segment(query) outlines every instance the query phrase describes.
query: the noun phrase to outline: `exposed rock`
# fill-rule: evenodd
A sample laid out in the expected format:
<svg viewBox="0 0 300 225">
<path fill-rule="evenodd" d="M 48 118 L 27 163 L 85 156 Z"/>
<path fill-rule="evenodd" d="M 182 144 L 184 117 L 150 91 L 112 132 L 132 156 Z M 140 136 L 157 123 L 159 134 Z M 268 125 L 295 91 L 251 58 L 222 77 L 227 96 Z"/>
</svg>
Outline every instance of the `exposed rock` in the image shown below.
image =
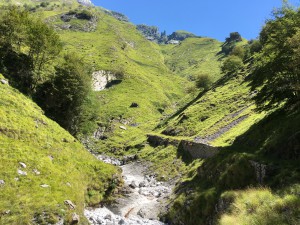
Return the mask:
<svg viewBox="0 0 300 225">
<path fill-rule="evenodd" d="M 153 194 L 153 195 L 155 198 L 159 198 L 161 195 L 161 193 L 157 191 L 156 190 Z"/>
<path fill-rule="evenodd" d="M 179 44 L 179 41 L 182 41 L 186 39 L 187 38 L 194 37 L 198 37 L 192 33 L 184 31 L 177 31 L 173 32 L 170 36 L 169 34 L 168 39 L 170 41 L 178 41 Z M 174 42 L 173 44 L 175 44 Z"/>
<path fill-rule="evenodd" d="M 114 166 L 119 166 L 124 165 L 122 164 L 124 163 L 119 160 L 112 157 L 111 157 L 104 155 L 95 155 L 95 157 L 99 160 L 109 164 L 116 165 Z"/>
<path fill-rule="evenodd" d="M 3 84 L 8 85 L 8 81 L 4 79 L 1 79 L 0 82 Z"/>
<path fill-rule="evenodd" d="M 46 184 L 42 184 L 41 186 L 40 184 L 40 187 L 45 188 L 51 187 L 50 186 Z"/>
<path fill-rule="evenodd" d="M 4 180 L 0 180 L 0 186 L 1 186 L 5 185 L 5 181 Z"/>
<path fill-rule="evenodd" d="M 69 200 L 65 200 L 64 203 L 66 205 L 71 209 L 75 209 L 76 207 L 76 205 L 71 202 L 73 201 Z"/>
<path fill-rule="evenodd" d="M 63 218 L 59 218 L 59 220 L 56 224 L 55 222 L 55 225 L 64 225 L 64 219 Z"/>
<path fill-rule="evenodd" d="M 15 181 L 19 181 L 19 178 L 17 177 L 14 178 Z"/>
<path fill-rule="evenodd" d="M 234 199 L 229 199 L 221 198 L 217 201 L 219 202 L 215 205 L 215 213 L 217 214 L 221 214 L 225 212 L 229 207 L 233 200 Z"/>
<path fill-rule="evenodd" d="M 97 71 L 92 74 L 92 86 L 94 91 L 101 91 L 105 89 L 109 83 L 110 82 L 114 80 L 117 80 L 117 75 L 110 71 L 100 70 L 101 71 Z"/>
<path fill-rule="evenodd" d="M 179 40 L 170 40 L 166 43 L 169 44 L 177 45 L 181 43 L 180 42 Z"/>
<path fill-rule="evenodd" d="M 71 224 L 78 224 L 80 222 L 80 218 L 78 214 L 74 213 L 72 215 L 72 220 Z"/>
<path fill-rule="evenodd" d="M 145 218 L 147 213 L 145 212 L 145 208 L 141 208 L 138 212 L 137 215 L 142 216 L 140 217 Z"/>
<path fill-rule="evenodd" d="M 123 130 L 127 130 L 128 129 L 124 126 L 120 126 L 119 128 Z"/>
<path fill-rule="evenodd" d="M 213 156 L 219 152 L 219 149 L 216 147 L 211 146 L 206 144 L 201 143 L 197 143 L 189 141 L 182 140 L 180 143 L 179 148 L 189 153 L 194 159 L 199 158 L 209 158 Z"/>
<path fill-rule="evenodd" d="M 51 161 L 55 160 L 54 159 L 54 157 L 50 155 L 51 156 L 48 156 Z"/>
<path fill-rule="evenodd" d="M 144 181 L 143 181 L 139 183 L 139 187 L 146 187 L 147 183 Z"/>
<path fill-rule="evenodd" d="M 27 176 L 27 172 L 23 171 L 19 169 L 17 171 L 19 175 L 26 176 Z"/>
<path fill-rule="evenodd" d="M 129 18 L 123 14 L 118 12 L 107 10 L 104 11 L 104 12 L 109 15 L 113 16 L 115 18 L 120 21 L 127 22 L 129 22 Z"/>
<path fill-rule="evenodd" d="M 137 103 L 133 102 L 130 106 L 130 108 L 136 108 L 140 106 L 137 104 Z"/>
<path fill-rule="evenodd" d="M 205 116 L 201 117 L 200 121 L 203 122 L 209 118 L 209 116 Z"/>
<path fill-rule="evenodd" d="M 249 161 L 253 168 L 254 168 L 256 175 L 256 179 L 258 183 L 263 184 L 264 180 L 266 176 L 267 165 L 259 163 L 260 162 L 256 162 L 251 160 Z"/>
<path fill-rule="evenodd" d="M 211 146 L 207 144 L 183 140 L 179 141 L 180 140 L 174 140 L 155 135 L 147 135 L 148 139 L 147 140 L 151 146 L 155 147 L 160 146 L 166 146 L 170 145 L 177 146 L 183 150 L 189 153 L 194 159 L 197 158 L 208 158 L 214 156 L 217 152 L 218 154 L 218 148 Z"/>
<path fill-rule="evenodd" d="M 155 135 L 149 135 L 151 134 L 147 135 L 148 138 L 147 139 L 148 143 L 153 147 L 162 146 L 167 146 L 169 145 L 178 146 L 180 142 L 179 140 L 174 140 Z"/>
<path fill-rule="evenodd" d="M 93 136 L 95 139 L 104 140 L 108 138 L 104 135 L 106 130 L 106 127 L 102 126 L 99 126 L 97 130 L 94 132 Z"/>
<path fill-rule="evenodd" d="M 128 186 L 131 187 L 133 189 L 137 188 L 138 187 L 135 182 L 136 181 L 132 181 L 130 185 Z"/>
<path fill-rule="evenodd" d="M 124 219 L 121 219 L 118 224 L 121 225 L 125 225 L 126 223 Z"/>
<path fill-rule="evenodd" d="M 112 219 L 112 215 L 111 214 L 107 214 L 104 218 L 104 219 L 109 220 L 111 221 Z"/>
<path fill-rule="evenodd" d="M 86 6 L 93 6 L 93 2 L 92 4 L 91 0 L 77 0 L 78 2 L 79 3 Z"/>
<path fill-rule="evenodd" d="M 121 198 L 117 199 L 115 203 L 108 208 L 104 206 L 94 209 L 85 209 L 84 214 L 92 225 L 96 225 L 103 224 L 107 225 L 112 224 L 121 224 L 136 225 L 140 224 L 157 225 L 165 225 L 158 220 L 157 216 L 163 206 L 165 199 L 170 195 L 172 188 L 160 182 L 156 182 L 155 175 L 144 175 L 148 172 L 147 165 L 137 162 L 124 165 L 120 168 L 122 168 L 125 185 L 129 189 L 128 193 Z M 146 184 L 147 187 L 137 188 L 133 189 L 128 187 L 131 185 L 135 186 L 143 182 Z"/>
<path fill-rule="evenodd" d="M 143 24 L 137 25 L 137 29 L 147 40 L 152 41 L 159 42 L 159 41 L 161 37 L 161 35 L 159 31 L 159 28 L 155 26 L 150 26 Z"/>
<path fill-rule="evenodd" d="M 27 167 L 25 163 L 21 162 L 19 162 L 19 163 L 22 168 L 26 168 Z"/>
<path fill-rule="evenodd" d="M 132 155 L 124 156 L 122 160 L 123 164 L 123 165 L 133 161 L 135 161 L 139 158 L 138 157 L 135 153 L 135 155 Z"/>
<path fill-rule="evenodd" d="M 41 174 L 40 171 L 36 170 L 38 169 L 33 169 L 33 173 L 36 175 L 40 175 Z"/>
</svg>

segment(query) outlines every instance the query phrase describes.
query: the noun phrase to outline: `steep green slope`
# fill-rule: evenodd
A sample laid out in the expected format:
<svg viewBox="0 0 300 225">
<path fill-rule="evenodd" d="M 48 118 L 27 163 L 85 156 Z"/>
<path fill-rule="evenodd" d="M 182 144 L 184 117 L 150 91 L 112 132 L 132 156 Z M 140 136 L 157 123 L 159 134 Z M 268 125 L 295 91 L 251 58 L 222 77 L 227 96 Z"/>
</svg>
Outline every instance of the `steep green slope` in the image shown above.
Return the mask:
<svg viewBox="0 0 300 225">
<path fill-rule="evenodd" d="M 96 8 L 94 14 L 97 18 L 96 29 L 91 32 L 68 30 L 60 30 L 59 33 L 65 45 L 65 51 L 74 51 L 81 55 L 86 62 L 92 65 L 94 71 L 105 70 L 122 75 L 122 82 L 108 89 L 97 92 L 100 107 L 99 122 L 108 131 L 106 135 L 109 139 L 100 143 L 101 151 L 108 150 L 114 145 L 121 148 L 131 145 L 139 139 L 144 138 L 144 134 L 154 128 L 162 115 L 161 112 L 170 113 L 174 108 L 176 103 L 184 94 L 184 88 L 187 82 L 183 79 L 173 74 L 169 70 L 164 64 L 164 58 L 161 54 L 158 45 L 148 41 L 137 31 L 135 26 L 129 23 L 119 21 L 113 17 L 106 14 L 103 10 Z M 57 24 L 61 23 L 60 15 L 49 19 L 53 24 Z M 138 108 L 130 108 L 132 103 L 138 103 Z M 126 131 L 118 128 L 125 123 Z"/>
<path fill-rule="evenodd" d="M 15 5 L 19 6 L 23 6 L 32 11 L 49 10 L 60 10 L 63 8 L 69 8 L 78 7 L 79 5 L 79 3 L 75 0 L 60 0 L 62 1 L 54 0 L 47 0 L 43 1 L 39 0 L 20 0 L 22 1 L 16 0 L 0 0 L 0 6 Z"/>
<path fill-rule="evenodd" d="M 0 126 L 0 180 L 2 180 L 0 187 L 0 224 L 42 224 L 55 223 L 61 218 L 65 218 L 67 224 L 70 219 L 71 215 L 75 212 L 80 215 L 83 225 L 85 220 L 82 216 L 84 203 L 95 204 L 104 198 L 113 186 L 112 179 L 117 172 L 115 168 L 98 161 L 89 153 L 84 149 L 82 145 L 58 125 L 44 116 L 40 108 L 30 100 L 6 84 L 0 84 L 0 113 L 1 117 Z M 64 200 L 71 200 L 76 206 L 75 210 L 70 210 L 68 206 L 64 204 Z M 20 162 L 25 163 L 26 169 L 21 165 Z M 21 174 L 26 171 L 26 175 Z M 2 74 L 0 79 L 3 79 Z"/>
<path fill-rule="evenodd" d="M 298 194 L 300 177 L 299 164 L 299 129 L 300 117 L 299 109 L 287 107 L 270 114 L 260 121 L 252 125 L 245 133 L 241 135 L 229 146 L 220 148 L 220 153 L 214 157 L 205 160 L 189 172 L 177 187 L 175 193 L 168 216 L 175 224 L 216 224 L 289 224 L 294 225 L 299 223 L 300 203 Z"/>
<path fill-rule="evenodd" d="M 165 63 L 170 69 L 176 73 L 186 77 L 194 79 L 197 75 L 202 74 L 209 74 L 212 78 L 215 82 L 220 76 L 220 69 L 222 57 L 224 57 L 224 55 L 220 53 L 221 49 L 222 43 L 216 40 L 209 38 L 187 38 L 178 45 L 162 45 L 161 48 L 165 58 Z"/>
<path fill-rule="evenodd" d="M 256 107 L 252 99 L 255 95 L 256 91 L 252 91 L 249 82 L 245 82 L 244 77 L 245 72 L 230 77 L 223 77 L 216 86 L 207 92 L 200 93 L 197 98 L 196 98 L 180 111 L 175 114 L 166 121 L 161 132 L 167 135 L 188 137 L 188 139 L 195 140 L 196 142 L 207 143 L 220 146 L 228 145 L 232 143 L 235 138 L 247 130 L 251 125 L 264 116 L 264 112 L 259 112 L 255 110 Z"/>
</svg>

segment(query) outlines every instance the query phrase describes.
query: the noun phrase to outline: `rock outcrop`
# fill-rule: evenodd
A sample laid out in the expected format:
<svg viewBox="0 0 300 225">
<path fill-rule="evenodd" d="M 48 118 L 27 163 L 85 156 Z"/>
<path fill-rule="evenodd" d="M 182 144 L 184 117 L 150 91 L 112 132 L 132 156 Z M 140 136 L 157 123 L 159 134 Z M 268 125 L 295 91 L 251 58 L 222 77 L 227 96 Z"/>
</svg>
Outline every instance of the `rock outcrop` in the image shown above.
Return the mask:
<svg viewBox="0 0 300 225">
<path fill-rule="evenodd" d="M 93 6 L 93 2 L 92 4 L 91 0 L 78 0 L 78 4 L 79 3 L 85 6 Z"/>
<path fill-rule="evenodd" d="M 197 143 L 195 142 L 182 140 L 180 143 L 179 147 L 190 154 L 194 159 L 201 158 L 208 158 L 212 157 L 218 153 L 219 151 L 220 150 L 216 147 L 201 143 Z"/>
<path fill-rule="evenodd" d="M 256 176 L 256 179 L 259 184 L 263 184 L 267 173 L 267 165 L 254 161 L 251 160 L 250 163 L 253 168 L 254 168 Z"/>
<path fill-rule="evenodd" d="M 112 72 L 111 71 L 99 70 L 101 71 L 97 71 L 92 74 L 92 82 L 93 90 L 96 91 L 100 91 L 105 89 L 109 83 L 110 82 L 117 79 L 116 75 Z"/>
<path fill-rule="evenodd" d="M 208 158 L 212 157 L 219 152 L 218 148 L 216 147 L 201 143 L 197 143 L 192 141 L 182 140 L 178 140 L 155 135 L 147 135 L 148 139 L 147 140 L 148 142 L 152 147 L 163 146 L 173 145 L 190 154 L 191 157 L 195 159 L 200 158 Z"/>
</svg>

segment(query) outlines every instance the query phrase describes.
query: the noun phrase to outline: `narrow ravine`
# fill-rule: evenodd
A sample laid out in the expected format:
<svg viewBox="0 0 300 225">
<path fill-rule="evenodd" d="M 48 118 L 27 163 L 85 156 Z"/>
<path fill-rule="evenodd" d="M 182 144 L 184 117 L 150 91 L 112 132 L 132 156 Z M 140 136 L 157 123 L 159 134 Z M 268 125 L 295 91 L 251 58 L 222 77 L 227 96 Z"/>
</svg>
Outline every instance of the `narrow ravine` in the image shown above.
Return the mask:
<svg viewBox="0 0 300 225">
<path fill-rule="evenodd" d="M 146 164 L 140 161 L 132 162 L 128 164 L 120 166 L 121 162 L 116 160 L 100 156 L 96 157 L 106 162 L 119 165 L 122 170 L 122 174 L 125 184 L 123 190 L 124 196 L 116 200 L 116 202 L 112 205 L 108 205 L 98 208 L 86 208 L 84 212 L 86 217 L 92 225 L 116 225 L 120 224 L 127 225 L 145 224 L 152 225 L 161 225 L 166 224 L 159 221 L 158 215 L 163 208 L 172 191 L 172 185 L 167 183 L 159 182 L 156 180 L 154 175 L 150 173 Z"/>
</svg>

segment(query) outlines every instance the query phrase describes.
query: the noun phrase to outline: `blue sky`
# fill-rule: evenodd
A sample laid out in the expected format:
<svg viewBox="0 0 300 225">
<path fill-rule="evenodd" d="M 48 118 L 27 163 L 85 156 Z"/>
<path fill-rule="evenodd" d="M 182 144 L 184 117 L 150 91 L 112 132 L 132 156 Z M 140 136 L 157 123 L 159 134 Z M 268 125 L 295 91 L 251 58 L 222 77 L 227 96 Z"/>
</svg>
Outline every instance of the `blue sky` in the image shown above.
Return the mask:
<svg viewBox="0 0 300 225">
<path fill-rule="evenodd" d="M 198 35 L 212 37 L 222 41 L 228 36 L 230 32 L 238 31 L 244 37 L 248 39 L 253 39 L 257 37 L 266 19 L 270 18 L 273 8 L 281 6 L 281 0 L 210 0 L 158 0 L 91 0 L 94 4 L 111 10 L 120 12 L 129 17 L 130 21 L 136 24 L 141 24 L 154 25 L 159 27 L 160 31 L 166 30 L 168 34 L 177 30 L 186 30 Z M 300 0 L 290 0 L 294 4 L 298 4 Z"/>
</svg>

